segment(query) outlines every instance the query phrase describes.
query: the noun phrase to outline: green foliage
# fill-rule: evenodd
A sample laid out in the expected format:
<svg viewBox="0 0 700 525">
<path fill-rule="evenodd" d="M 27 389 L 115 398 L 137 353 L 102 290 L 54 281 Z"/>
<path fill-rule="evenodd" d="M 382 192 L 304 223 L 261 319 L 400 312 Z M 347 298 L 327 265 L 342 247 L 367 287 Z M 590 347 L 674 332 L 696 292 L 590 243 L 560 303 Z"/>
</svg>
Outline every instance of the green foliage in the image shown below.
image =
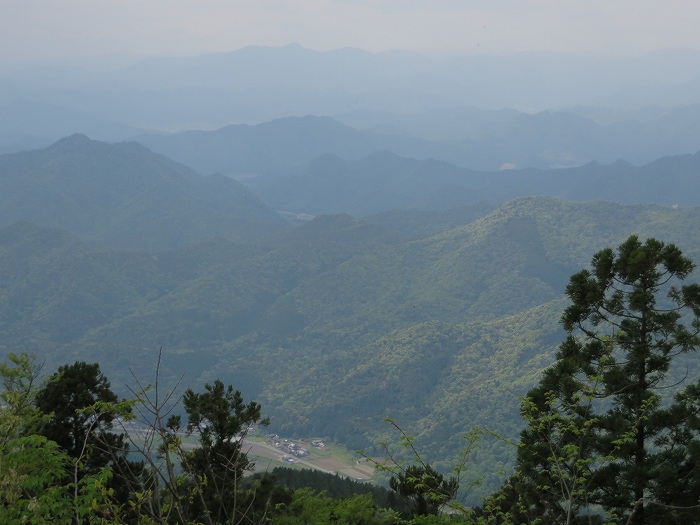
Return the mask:
<svg viewBox="0 0 700 525">
<path fill-rule="evenodd" d="M 107 525 L 117 522 L 118 507 L 112 500 L 113 491 L 107 488 L 107 484 L 112 475 L 110 468 L 102 468 L 92 473 L 84 472 L 60 445 L 35 432 L 46 419 L 35 406 L 37 367 L 31 356 L 12 354 L 8 362 L 0 365 L 3 389 L 0 395 L 2 406 L 0 410 L 0 510 L 2 523 L 10 525 L 41 524 L 66 524 L 83 523 Z M 80 481 L 74 474 L 80 470 Z"/>
<path fill-rule="evenodd" d="M 205 392 L 197 393 L 190 389 L 186 390 L 183 396 L 183 406 L 188 416 L 187 434 L 196 436 L 197 446 L 189 451 L 185 451 L 177 435 L 180 424 L 180 416 L 171 416 L 166 424 L 171 433 L 165 435 L 163 446 L 173 451 L 179 458 L 184 476 L 178 480 L 178 493 L 184 490 L 190 500 L 187 512 L 192 520 L 216 523 L 237 523 L 242 518 L 251 519 L 248 510 L 238 499 L 244 471 L 251 469 L 252 465 L 242 448 L 242 443 L 253 424 L 266 425 L 269 421 L 261 416 L 261 406 L 255 402 L 244 403 L 241 393 L 230 385 L 226 387 L 219 379 L 212 384 L 205 384 Z"/>
<path fill-rule="evenodd" d="M 433 469 L 430 465 L 410 465 L 389 479 L 389 487 L 411 502 L 411 513 L 416 516 L 431 515 L 437 515 L 448 502 L 454 498 L 459 487 L 459 483 L 456 477 L 447 478 Z"/>
<path fill-rule="evenodd" d="M 155 405 L 140 406 L 131 401 L 120 401 L 111 393 L 108 382 L 96 365 L 81 363 L 60 368 L 38 392 L 35 386 L 38 370 L 30 356 L 11 356 L 9 364 L 0 365 L 2 384 L 0 418 L 0 516 L 2 523 L 22 525 L 27 523 L 163 525 L 176 522 L 185 525 L 202 524 L 265 523 L 275 505 L 291 502 L 289 492 L 276 486 L 268 476 L 244 487 L 241 483 L 243 471 L 250 463 L 241 448 L 241 440 L 251 425 L 267 423 L 260 416 L 260 404 L 243 402 L 240 392 L 224 388 L 221 382 L 205 386 L 206 392 L 201 394 L 187 390 L 183 399 L 189 418 L 190 431 L 197 429 L 198 448 L 186 450 L 177 432 L 178 417 L 170 417 L 170 428 L 164 428 L 159 416 L 164 405 L 157 405 L 155 422 L 135 450 L 142 452 L 152 470 L 135 469 L 125 458 L 124 436 L 109 439 L 107 430 L 114 418 L 131 419 L 134 408 L 144 415 Z M 39 407 L 47 408 L 49 392 L 65 405 L 60 416 L 77 425 L 63 428 L 57 411 L 44 415 Z M 37 433 L 48 428 L 66 440 L 66 447 Z M 151 453 L 156 433 L 160 436 L 157 446 L 166 463 L 159 465 L 158 455 Z M 140 401 L 150 402 L 141 392 Z M 109 460 L 110 466 L 101 465 Z"/>
<path fill-rule="evenodd" d="M 672 404 L 666 408 L 659 410 L 653 417 L 655 426 L 662 426 L 668 429 L 654 440 L 654 447 L 656 454 L 654 469 L 650 481 L 655 499 L 651 500 L 647 513 L 651 521 L 660 515 L 666 522 L 676 524 L 697 522 L 698 511 L 700 510 L 700 459 L 700 381 L 687 386 L 677 393 Z"/>
<path fill-rule="evenodd" d="M 331 523 L 341 525 L 387 525 L 395 523 L 397 518 L 396 514 L 391 511 L 384 511 L 377 509 L 369 495 L 359 495 L 344 499 L 333 499 L 323 494 L 316 494 L 307 488 L 295 492 L 291 505 L 277 510 L 274 520 L 275 525 L 303 525 L 313 523 Z"/>
<path fill-rule="evenodd" d="M 36 404 L 40 411 L 48 417 L 42 426 L 41 433 L 56 443 L 71 457 L 75 459 L 81 458 L 85 471 L 92 473 L 107 465 L 111 459 L 110 449 L 124 449 L 123 435 L 118 435 L 111 432 L 115 415 L 111 412 L 96 412 L 88 409 L 99 403 L 116 403 L 119 399 L 112 390 L 108 379 L 101 373 L 98 363 L 77 362 L 71 365 L 61 366 L 36 393 Z"/>
<path fill-rule="evenodd" d="M 513 440 L 523 424 L 514 400 L 536 385 L 542 370 L 552 363 L 563 332 L 557 322 L 563 307 L 562 292 L 568 277 L 604 245 L 618 244 L 633 231 L 668 239 L 696 250 L 700 243 L 698 210 L 596 203 L 575 204 L 547 198 L 530 198 L 507 203 L 475 222 L 467 219 L 456 228 L 409 241 L 387 234 L 376 221 L 339 217 L 318 217 L 277 240 L 252 245 L 217 239 L 186 249 L 156 254 L 124 253 L 99 249 L 60 232 L 22 223 L 0 229 L 0 328 L 4 336 L 2 353 L 43 350 L 47 368 L 57 368 L 65 359 L 98 361 L 118 392 L 131 381 L 130 370 L 141 376 L 151 373 L 151 357 L 164 346 L 163 381 L 175 381 L 184 372 L 193 385 L 220 379 L 263 403 L 278 433 L 322 436 L 356 450 L 380 441 L 386 415 L 396 416 L 430 453 L 437 470 L 446 471 L 448 459 L 460 449 L 465 424 L 486 426 Z M 476 459 L 487 491 L 495 488 L 512 466 L 513 448 L 497 443 L 481 449 Z M 698 371 L 698 359 L 688 361 L 690 376 Z"/>
<path fill-rule="evenodd" d="M 467 515 L 467 510 L 463 503 L 467 491 L 480 481 L 474 479 L 460 495 L 459 489 L 481 437 L 482 432 L 478 429 L 472 431 L 465 437 L 467 444 L 453 468 L 453 475 L 447 477 L 435 469 L 416 448 L 415 437 L 407 434 L 392 418 L 385 418 L 398 434 L 398 446 L 393 446 L 387 442 L 380 443 L 381 448 L 386 452 L 386 458 L 380 461 L 365 455 L 368 460 L 374 464 L 378 471 L 389 475 L 388 486 L 406 502 L 409 510 L 403 514 L 410 518 L 429 515 L 435 515 L 447 511 Z"/>
<path fill-rule="evenodd" d="M 12 354 L 6 363 L 0 364 L 0 376 L 2 380 L 0 411 L 0 507 L 7 524 L 24 523 L 29 516 L 37 516 L 37 523 L 47 522 L 52 513 L 61 514 L 71 510 L 60 502 L 65 489 L 61 485 L 67 478 L 67 459 L 56 444 L 34 433 L 43 419 L 41 413 L 34 407 L 38 369 L 33 358 L 27 355 Z"/>
<path fill-rule="evenodd" d="M 584 270 L 572 276 L 566 292 L 572 302 L 562 315 L 562 323 L 569 335 L 560 347 L 555 364 L 545 372 L 539 386 L 529 392 L 520 408 L 528 426 L 523 432 L 518 457 L 519 478 L 529 487 L 520 496 L 537 491 L 537 498 L 521 500 L 528 513 L 555 523 L 574 523 L 601 508 L 609 520 L 615 522 L 627 514 L 630 524 L 675 520 L 679 509 L 671 509 L 674 500 L 658 479 L 668 478 L 670 471 L 687 469 L 692 456 L 692 446 L 698 435 L 692 423 L 694 388 L 686 389 L 669 409 L 663 409 L 664 395 L 673 384 L 668 374 L 673 361 L 700 347 L 700 286 L 681 284 L 695 266 L 676 246 L 652 239 L 642 242 L 632 235 L 615 251 L 606 248 L 593 257 L 591 270 Z M 690 483 L 679 500 L 697 502 L 700 497 L 700 485 Z"/>
<path fill-rule="evenodd" d="M 359 481 L 338 475 L 311 469 L 297 469 L 286 467 L 275 467 L 270 474 L 279 485 L 295 490 L 307 488 L 316 493 L 322 493 L 332 499 L 349 498 L 353 496 L 366 494 L 371 495 L 376 506 L 380 508 L 391 508 L 399 512 L 406 510 L 405 505 L 394 492 L 376 484 Z"/>
</svg>

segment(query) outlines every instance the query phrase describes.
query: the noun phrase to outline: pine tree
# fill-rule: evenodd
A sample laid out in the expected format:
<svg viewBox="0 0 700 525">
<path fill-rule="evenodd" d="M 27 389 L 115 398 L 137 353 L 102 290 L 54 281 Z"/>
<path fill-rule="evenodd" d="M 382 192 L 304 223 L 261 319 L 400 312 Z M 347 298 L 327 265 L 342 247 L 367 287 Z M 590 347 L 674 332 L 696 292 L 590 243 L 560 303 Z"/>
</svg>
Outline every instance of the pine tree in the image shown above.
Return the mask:
<svg viewBox="0 0 700 525">
<path fill-rule="evenodd" d="M 131 416 L 130 404 L 122 402 L 112 390 L 110 382 L 100 369 L 98 364 L 78 361 L 71 365 L 61 366 L 38 391 L 36 397 L 36 406 L 44 414 L 45 419 L 39 430 L 42 435 L 59 446 L 72 462 L 76 484 L 87 476 L 95 476 L 109 466 L 113 474 L 108 483 L 116 501 L 125 505 L 133 496 L 133 491 L 139 489 L 144 471 L 144 463 L 129 460 L 126 434 L 114 431 L 114 421 L 119 416 Z"/>
<path fill-rule="evenodd" d="M 663 408 L 666 394 L 675 383 L 669 375 L 672 360 L 700 347 L 700 285 L 682 285 L 695 266 L 676 246 L 652 239 L 642 242 L 633 235 L 616 250 L 604 249 L 593 257 L 591 267 L 572 276 L 566 291 L 571 303 L 562 316 L 562 323 L 569 335 L 560 347 L 555 364 L 545 372 L 540 385 L 527 394 L 521 409 L 529 425 L 523 433 L 518 458 L 519 473 L 541 494 L 538 502 L 528 502 L 531 512 L 537 512 L 555 522 L 575 523 L 576 516 L 588 513 L 599 504 L 611 520 L 625 516 L 634 524 L 668 521 L 673 515 L 668 494 L 663 491 L 659 476 L 694 459 L 686 454 L 678 455 L 680 432 L 674 432 L 688 403 L 679 398 L 673 410 Z M 698 502 L 700 486 L 694 485 L 685 500 Z M 694 440 L 696 430 L 686 427 L 685 442 Z"/>
<path fill-rule="evenodd" d="M 123 435 L 112 432 L 113 428 L 114 414 L 109 413 L 101 414 L 96 422 L 93 413 L 83 410 L 100 402 L 115 403 L 119 401 L 117 395 L 113 392 L 109 381 L 102 373 L 97 363 L 77 362 L 73 364 L 61 366 L 48 380 L 38 392 L 36 398 L 36 406 L 49 418 L 42 426 L 41 433 L 56 443 L 72 458 L 81 458 L 84 472 L 93 473 L 110 463 L 114 455 L 114 451 L 122 451 L 125 446 Z"/>
<path fill-rule="evenodd" d="M 268 419 L 261 416 L 261 405 L 255 402 L 245 403 L 241 393 L 217 379 L 213 384 L 205 384 L 205 392 L 197 393 L 190 389 L 184 393 L 183 404 L 188 416 L 187 433 L 196 435 L 199 446 L 182 457 L 182 467 L 192 480 L 197 480 L 198 497 L 194 498 L 192 512 L 199 520 L 217 523 L 238 523 L 247 513 L 248 509 L 241 509 L 237 498 L 242 495 L 240 488 L 244 472 L 254 466 L 243 449 L 243 440 L 253 425 L 268 425 Z M 179 427 L 179 416 L 175 416 L 168 422 L 171 428 Z"/>
</svg>

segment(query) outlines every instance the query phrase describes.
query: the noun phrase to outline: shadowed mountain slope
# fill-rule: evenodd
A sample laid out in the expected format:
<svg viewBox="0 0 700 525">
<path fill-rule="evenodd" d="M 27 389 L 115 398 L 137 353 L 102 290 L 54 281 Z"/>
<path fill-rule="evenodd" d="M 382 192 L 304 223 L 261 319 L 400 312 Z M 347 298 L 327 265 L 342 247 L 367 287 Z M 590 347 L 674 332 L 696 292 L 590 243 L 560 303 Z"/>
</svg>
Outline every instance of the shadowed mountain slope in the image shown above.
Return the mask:
<svg viewBox="0 0 700 525">
<path fill-rule="evenodd" d="M 150 151 L 136 143 L 108 144 L 90 140 L 82 135 L 72 135 L 45 149 L 0 156 L 0 225 L 24 220 L 67 230 L 85 239 L 113 247 L 146 251 L 159 251 L 198 242 L 218 235 L 234 239 L 253 240 L 284 230 L 283 220 L 237 181 L 221 176 L 203 177 L 186 167 Z"/>
<path fill-rule="evenodd" d="M 339 123 L 328 117 L 318 117 L 306 116 L 281 119 L 253 126 L 245 125 L 230 125 L 214 131 L 191 131 L 170 135 L 146 135 L 138 137 L 138 141 L 146 146 L 175 160 L 193 167 L 205 175 L 217 172 L 242 177 L 252 174 L 271 173 L 292 168 L 304 167 L 315 158 L 324 154 L 333 154 L 349 159 L 360 159 L 375 150 L 377 144 L 366 134 Z"/>
<path fill-rule="evenodd" d="M 592 163 L 576 168 L 549 170 L 511 170 L 491 172 L 474 171 L 436 160 L 416 160 L 398 156 L 388 152 L 376 152 L 359 161 L 347 161 L 328 155 L 319 158 L 306 168 L 286 176 L 262 177 L 246 181 L 253 191 L 277 209 L 314 214 L 321 213 L 349 213 L 355 215 L 367 215 L 397 209 L 415 209 L 444 210 L 487 203 L 498 205 L 516 197 L 544 195 L 579 201 L 605 200 L 623 203 L 651 203 L 686 206 L 700 206 L 700 154 L 665 157 L 639 168 L 622 161 L 607 165 Z"/>
<path fill-rule="evenodd" d="M 595 113 L 589 117 L 566 111 L 545 111 L 533 114 L 511 111 L 486 111 L 473 108 L 461 108 L 408 116 L 377 113 L 378 124 L 369 112 L 359 112 L 367 122 L 363 127 L 361 115 L 347 117 L 346 122 L 356 123 L 354 128 L 338 119 L 317 116 L 289 117 L 254 125 L 230 125 L 216 130 L 140 135 L 137 140 L 151 149 L 187 165 L 204 174 L 219 172 L 239 178 L 277 173 L 305 167 L 318 156 L 329 154 L 354 162 L 380 149 L 418 160 L 435 159 L 465 168 L 492 171 L 510 167 L 548 169 L 575 167 L 594 161 L 607 164 L 623 159 L 638 165 L 649 163 L 660 156 L 682 154 L 698 150 L 700 143 L 697 138 L 700 127 L 700 103 L 663 111 L 649 121 L 632 119 L 605 123 L 594 121 Z"/>
</svg>

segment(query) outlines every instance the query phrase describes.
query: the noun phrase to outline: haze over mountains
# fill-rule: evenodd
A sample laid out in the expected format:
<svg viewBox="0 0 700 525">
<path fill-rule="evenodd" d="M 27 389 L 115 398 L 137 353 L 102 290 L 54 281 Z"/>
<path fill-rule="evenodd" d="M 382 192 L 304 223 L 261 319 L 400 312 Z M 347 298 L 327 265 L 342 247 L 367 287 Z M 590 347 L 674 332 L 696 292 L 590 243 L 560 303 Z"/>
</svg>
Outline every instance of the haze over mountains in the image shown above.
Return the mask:
<svg viewBox="0 0 700 525">
<path fill-rule="evenodd" d="M 417 158 L 436 158 L 474 169 L 498 169 L 505 165 L 542 167 L 577 166 L 594 160 L 605 163 L 621 159 L 640 165 L 663 155 L 687 153 L 700 149 L 696 138 L 700 124 L 697 94 L 700 90 L 700 56 L 692 51 L 663 51 L 632 59 L 604 61 L 557 54 L 525 54 L 509 56 L 470 56 L 439 60 L 407 52 L 370 53 L 356 49 L 319 52 L 291 45 L 279 48 L 249 47 L 233 52 L 183 58 L 151 58 L 128 66 L 92 68 L 54 64 L 41 64 L 0 73 L 0 151 L 7 152 L 47 145 L 66 135 L 81 131 L 93 138 L 110 141 L 132 139 L 142 132 L 213 130 L 233 124 L 258 124 L 290 116 L 325 115 L 370 134 L 373 147 Z M 203 167 L 221 172 L 221 166 L 213 162 Z M 243 132 L 222 129 L 220 135 Z M 305 133 L 324 133 L 323 127 Z"/>
<path fill-rule="evenodd" d="M 700 59 L 693 53 L 667 52 L 632 60 L 609 62 L 551 55 L 461 58 L 441 61 L 405 52 L 371 53 L 349 49 L 320 53 L 292 45 L 281 48 L 248 48 L 232 53 L 188 58 L 152 59 L 121 69 L 95 71 L 43 66 L 3 73 L 0 91 L 0 148 L 10 152 L 0 156 L 0 357 L 21 350 L 40 354 L 49 368 L 75 360 L 98 361 L 117 389 L 132 381 L 129 368 L 150 383 L 158 349 L 162 347 L 164 380 L 184 374 L 193 385 L 220 377 L 262 404 L 275 429 L 299 436 L 323 436 L 354 448 L 371 447 L 386 429 L 382 418 L 392 416 L 418 438 L 437 464 L 446 464 L 460 446 L 460 434 L 480 423 L 513 437 L 520 427 L 517 398 L 538 380 L 563 336 L 558 323 L 568 276 L 587 265 L 593 253 L 636 234 L 673 242 L 700 263 Z M 479 459 L 482 471 L 495 478 L 508 467 L 513 452 L 496 446 Z M 697 358 L 683 364 L 696 373 Z"/>
<path fill-rule="evenodd" d="M 544 112 L 532 115 L 510 111 L 506 121 L 494 113 L 467 108 L 458 108 L 442 114 L 438 129 L 431 132 L 431 114 L 418 115 L 411 118 L 385 117 L 394 134 L 374 129 L 365 130 L 352 128 L 328 117 L 291 117 L 255 125 L 231 125 L 212 131 L 192 131 L 168 135 L 148 135 L 136 137 L 138 141 L 163 154 L 194 167 L 205 174 L 218 172 L 238 177 L 302 167 L 321 154 L 333 153 L 346 160 L 357 160 L 377 150 L 385 150 L 403 156 L 421 160 L 437 159 L 470 169 L 495 170 L 531 167 L 543 168 L 574 167 L 594 161 L 608 163 L 623 159 L 638 164 L 648 163 L 661 156 L 697 151 L 700 126 L 700 104 L 664 112 L 649 121 L 639 122 L 633 121 L 602 125 L 570 113 L 558 112 Z M 422 137 L 391 124 L 392 120 L 402 120 L 410 128 L 421 128 L 426 135 L 454 136 L 449 139 L 434 139 Z M 475 129 L 455 130 L 451 123 L 457 118 Z"/>
</svg>

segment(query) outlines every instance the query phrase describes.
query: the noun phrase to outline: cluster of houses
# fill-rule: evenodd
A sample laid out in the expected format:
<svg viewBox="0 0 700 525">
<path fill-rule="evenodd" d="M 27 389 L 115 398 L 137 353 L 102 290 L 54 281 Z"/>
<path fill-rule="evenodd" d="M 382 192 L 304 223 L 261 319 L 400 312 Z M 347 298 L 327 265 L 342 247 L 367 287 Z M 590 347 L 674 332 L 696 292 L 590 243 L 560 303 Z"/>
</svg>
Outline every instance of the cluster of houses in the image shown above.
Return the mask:
<svg viewBox="0 0 700 525">
<path fill-rule="evenodd" d="M 266 437 L 270 443 L 277 448 L 285 452 L 284 460 L 290 462 L 294 462 L 293 456 L 299 458 L 303 458 L 309 456 L 309 450 L 299 443 L 291 441 L 287 439 L 280 438 L 279 434 L 270 434 Z M 325 448 L 326 446 L 324 442 L 320 440 L 313 440 L 311 443 L 312 446 L 318 448 Z"/>
</svg>

